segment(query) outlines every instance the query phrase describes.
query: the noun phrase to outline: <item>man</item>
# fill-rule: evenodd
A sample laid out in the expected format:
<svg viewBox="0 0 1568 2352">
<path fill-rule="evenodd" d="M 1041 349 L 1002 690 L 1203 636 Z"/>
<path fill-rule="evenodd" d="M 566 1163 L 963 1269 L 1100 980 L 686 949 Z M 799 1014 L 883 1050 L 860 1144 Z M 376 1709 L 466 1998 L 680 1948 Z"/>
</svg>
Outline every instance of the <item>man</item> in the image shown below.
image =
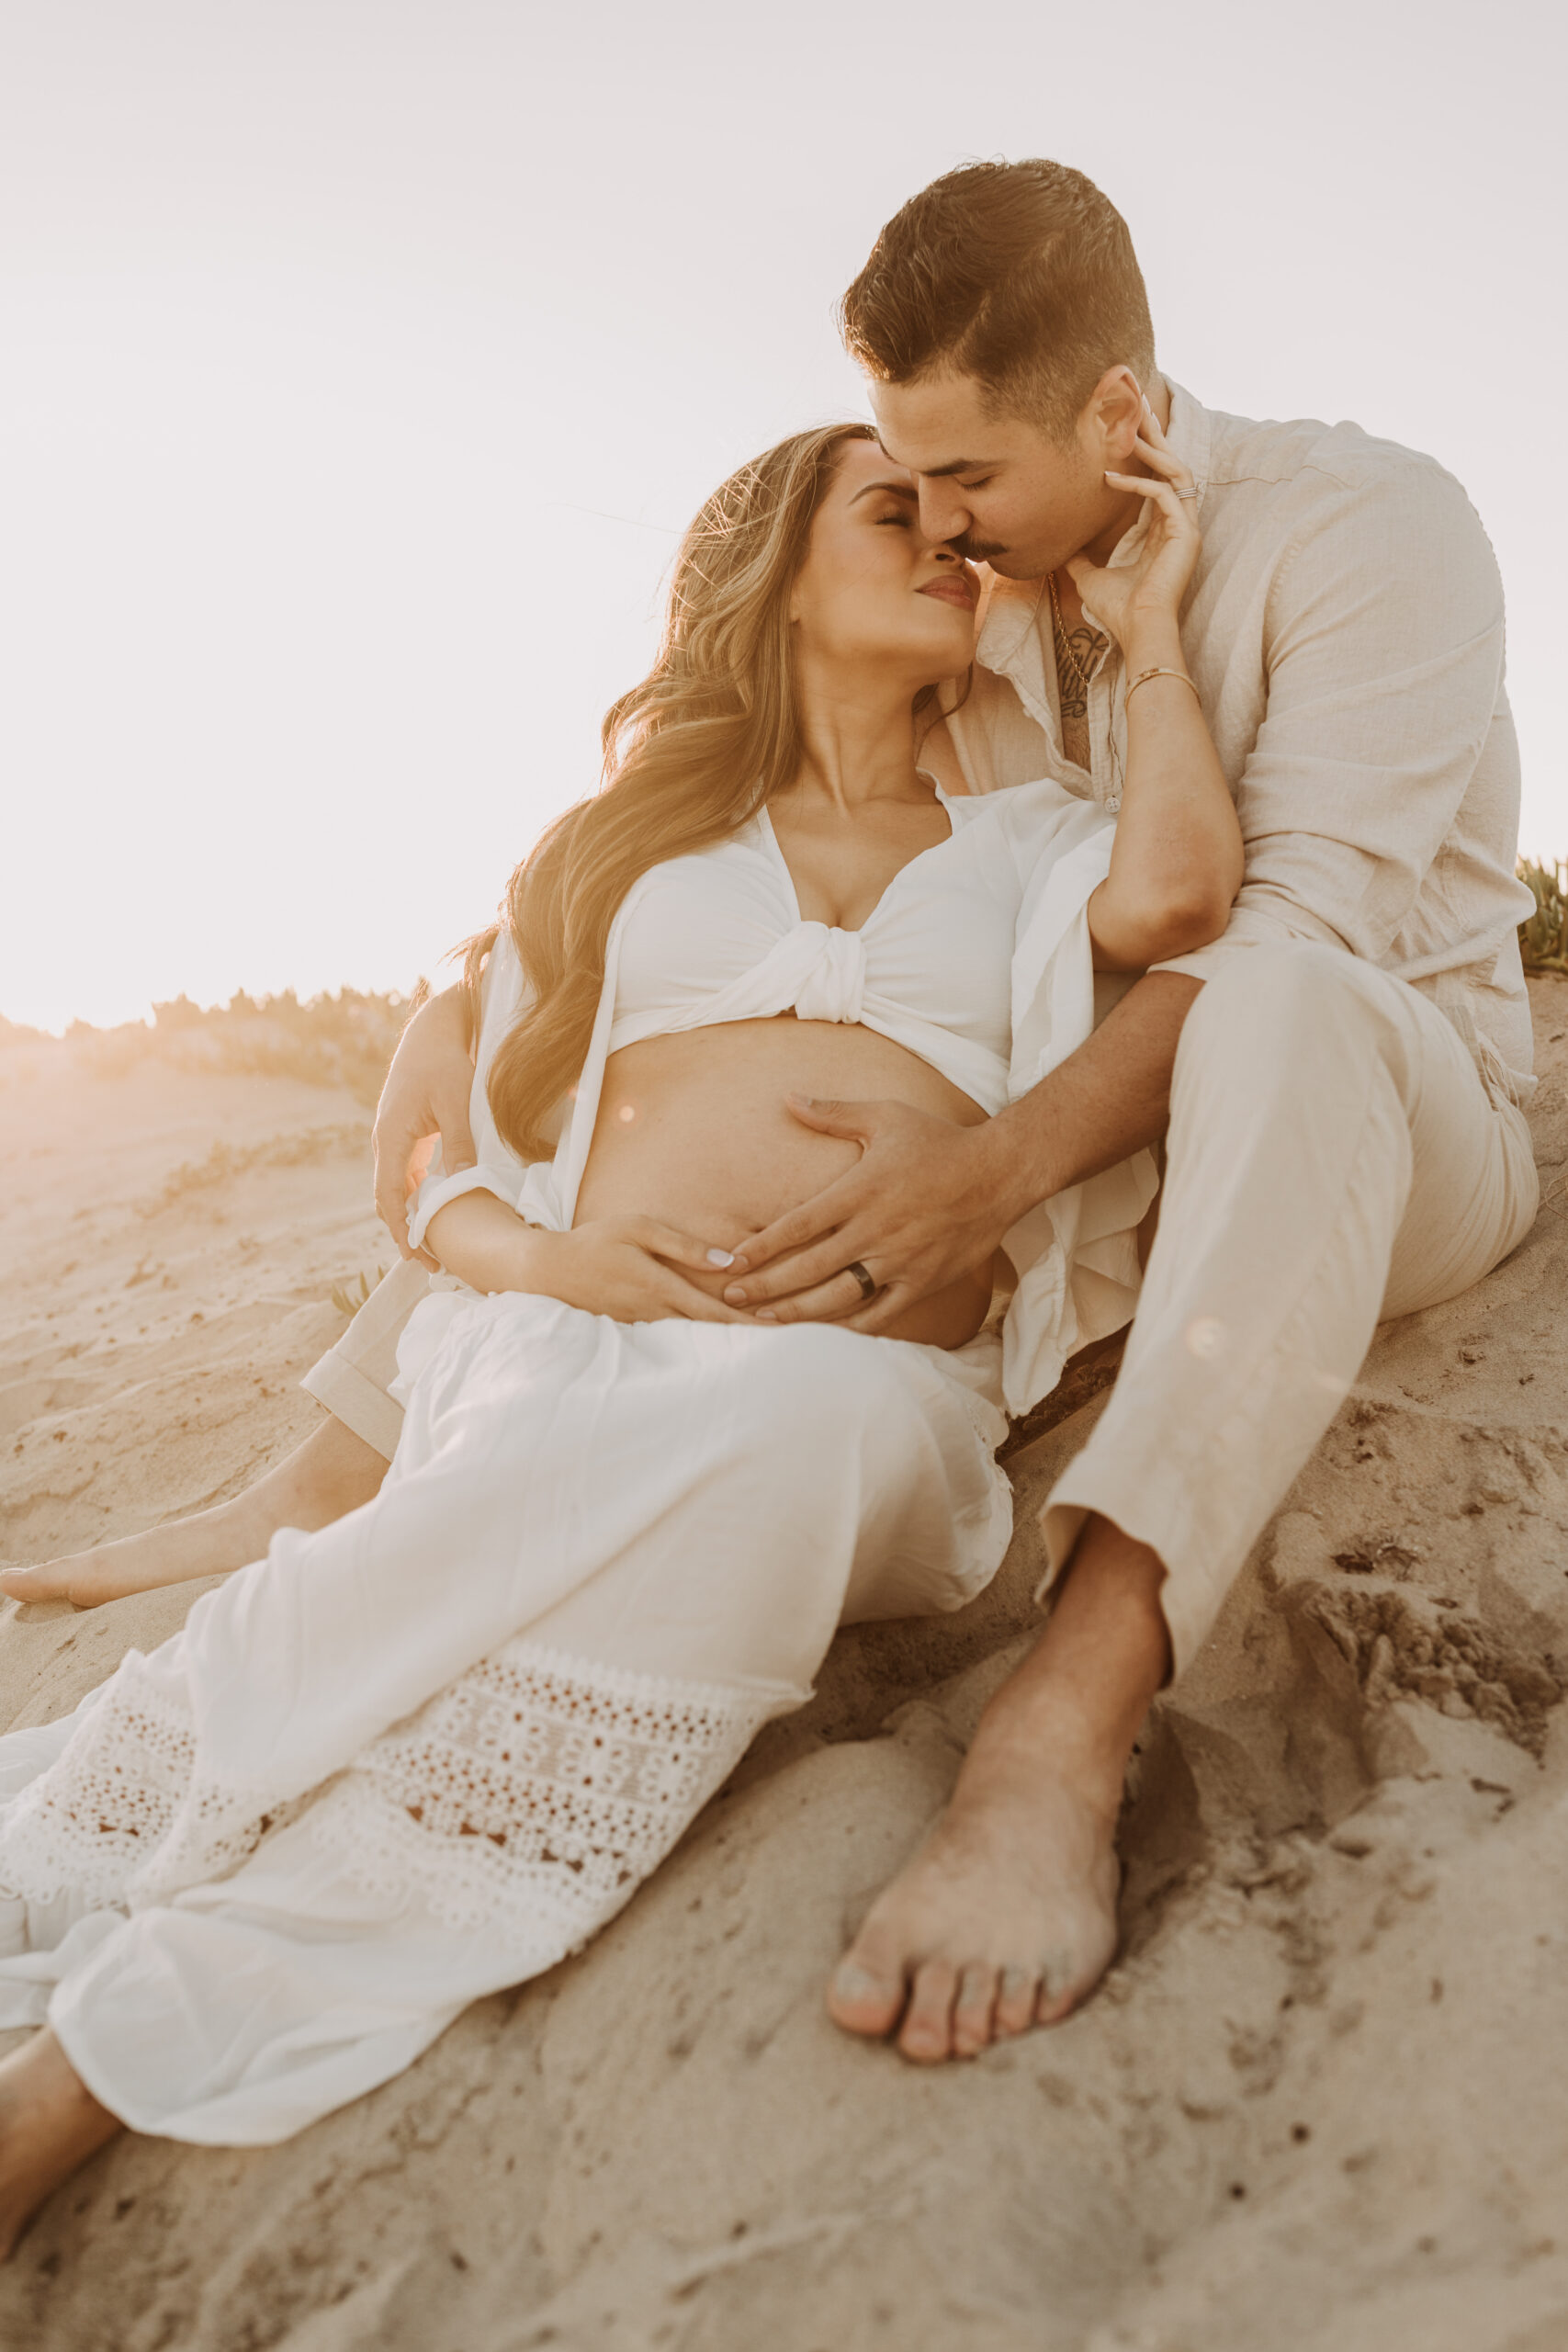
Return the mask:
<svg viewBox="0 0 1568 2352">
<path fill-rule="evenodd" d="M 1116 1942 L 1114 1828 L 1127 1756 L 1153 1694 L 1194 1655 L 1236 1570 L 1350 1386 L 1380 1317 L 1431 1305 L 1473 1283 L 1522 1238 L 1536 1214 L 1536 1180 L 1522 1114 L 1532 1047 L 1514 929 L 1529 899 L 1514 880 L 1518 761 L 1503 688 L 1503 600 L 1488 542 L 1459 487 L 1431 461 L 1345 425 L 1255 424 L 1210 412 L 1158 375 L 1145 294 L 1124 222 L 1084 175 L 1050 162 L 969 166 L 932 184 L 887 225 L 842 309 L 888 455 L 917 477 L 923 529 L 992 569 L 974 684 L 932 756 L 972 792 L 1046 775 L 1116 808 L 1130 680 L 1094 616 L 1095 578 L 1136 549 L 1141 501 L 1111 490 L 1152 413 L 1185 469 L 1205 542 L 1183 619 L 1183 650 L 1243 821 L 1247 876 L 1224 939 L 1135 981 L 1081 1050 L 995 1121 L 961 1130 L 895 1105 L 816 1104 L 807 1122 L 863 1144 L 856 1170 L 747 1245 L 731 1301 L 875 1330 L 913 1299 L 986 1262 L 1021 1215 L 1164 1136 L 1168 1168 L 1142 1298 L 1111 1405 L 1045 1507 L 1055 1606 L 1037 1646 L 989 1706 L 942 1819 L 870 1914 L 833 1982 L 829 2007 L 840 2024 L 934 2061 L 1064 2015 L 1099 1979 Z M 248 1497 L 156 1537 L 160 1581 L 250 1559 L 277 1523 L 317 1525 L 376 1490 L 400 1418 L 385 1391 L 398 1331 L 423 1282 L 413 1265 L 397 1270 L 306 1384 L 337 1417 Z M 448 1168 L 468 1161 L 468 1064 L 455 991 L 418 1015 L 396 1058 L 378 1119 L 378 1206 L 404 1248 L 406 1173 L 417 1143 L 439 1128 Z M 135 1544 L 6 1580 L 6 1589 L 102 1599 L 139 1574 Z M 864 1305 L 855 1263 L 878 1284 Z"/>
</svg>

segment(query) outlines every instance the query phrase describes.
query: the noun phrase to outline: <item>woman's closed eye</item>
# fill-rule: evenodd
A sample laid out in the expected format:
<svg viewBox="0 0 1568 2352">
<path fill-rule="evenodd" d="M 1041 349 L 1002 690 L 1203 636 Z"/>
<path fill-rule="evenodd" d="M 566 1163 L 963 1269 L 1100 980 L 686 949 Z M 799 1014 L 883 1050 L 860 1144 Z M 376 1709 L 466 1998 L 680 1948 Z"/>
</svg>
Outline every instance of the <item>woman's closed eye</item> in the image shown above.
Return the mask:
<svg viewBox="0 0 1568 2352">
<path fill-rule="evenodd" d="M 914 517 L 907 508 L 900 506 L 892 509 L 875 518 L 878 526 L 890 524 L 904 528 L 911 528 Z"/>
</svg>

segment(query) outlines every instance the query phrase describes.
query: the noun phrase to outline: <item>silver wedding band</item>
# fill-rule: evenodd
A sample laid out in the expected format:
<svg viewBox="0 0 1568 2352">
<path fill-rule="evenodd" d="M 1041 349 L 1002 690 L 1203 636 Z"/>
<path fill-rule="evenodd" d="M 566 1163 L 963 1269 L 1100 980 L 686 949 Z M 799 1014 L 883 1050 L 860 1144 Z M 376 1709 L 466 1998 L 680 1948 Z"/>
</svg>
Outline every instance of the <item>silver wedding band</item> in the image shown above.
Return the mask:
<svg viewBox="0 0 1568 2352">
<path fill-rule="evenodd" d="M 870 1300 L 876 1293 L 877 1285 L 865 1266 L 859 1261 L 854 1261 L 842 1270 L 855 1278 L 860 1287 L 863 1302 Z"/>
<path fill-rule="evenodd" d="M 1196 486 L 1189 490 L 1183 491 L 1179 490 L 1176 493 L 1179 499 L 1188 500 L 1196 500 L 1201 493 Z"/>
</svg>

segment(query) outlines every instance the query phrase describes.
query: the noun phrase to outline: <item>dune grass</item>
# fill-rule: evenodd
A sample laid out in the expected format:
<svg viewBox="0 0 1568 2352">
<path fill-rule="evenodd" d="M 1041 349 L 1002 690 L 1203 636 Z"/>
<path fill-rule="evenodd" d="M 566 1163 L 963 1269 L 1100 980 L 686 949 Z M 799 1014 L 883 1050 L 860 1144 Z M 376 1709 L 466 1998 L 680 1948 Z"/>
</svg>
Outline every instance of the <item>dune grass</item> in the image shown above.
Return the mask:
<svg viewBox="0 0 1568 2352">
<path fill-rule="evenodd" d="M 1519 878 L 1529 887 L 1536 901 L 1535 912 L 1519 925 L 1519 940 L 1526 969 L 1568 974 L 1568 862 L 1555 862 L 1551 865 L 1521 857 L 1517 869 Z"/>
<path fill-rule="evenodd" d="M 361 1268 L 352 1276 L 332 1284 L 329 1294 L 329 1302 L 344 1318 L 352 1318 L 367 1301 L 373 1290 L 384 1276 L 385 1270 L 378 1262 L 372 1273 Z"/>
<path fill-rule="evenodd" d="M 154 1005 L 154 1019 L 102 1030 L 78 1021 L 66 1031 L 65 1044 L 86 1076 L 114 1079 L 150 1062 L 197 1072 L 288 1077 L 311 1084 L 345 1088 L 365 1104 L 373 1106 L 398 1038 L 425 990 L 423 982 L 411 995 L 367 993 L 349 989 L 300 1002 L 293 990 L 257 1000 L 241 991 L 225 1006 L 199 1007 L 185 997 Z M 0 1049 L 51 1048 L 58 1041 L 0 1019 Z"/>
</svg>

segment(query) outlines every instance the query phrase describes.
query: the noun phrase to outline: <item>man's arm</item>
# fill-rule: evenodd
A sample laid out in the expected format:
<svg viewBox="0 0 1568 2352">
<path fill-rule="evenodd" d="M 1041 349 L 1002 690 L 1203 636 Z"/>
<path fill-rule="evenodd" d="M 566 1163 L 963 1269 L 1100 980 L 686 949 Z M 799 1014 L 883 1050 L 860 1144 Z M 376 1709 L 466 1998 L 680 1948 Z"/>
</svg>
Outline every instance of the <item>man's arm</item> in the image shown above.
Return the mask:
<svg viewBox="0 0 1568 2352">
<path fill-rule="evenodd" d="M 790 1103 L 805 1125 L 863 1143 L 860 1162 L 827 1190 L 770 1227 L 750 1244 L 760 1270 L 726 1287 L 726 1300 L 735 1306 L 766 1305 L 778 1322 L 837 1317 L 854 1329 L 880 1331 L 907 1306 L 955 1277 L 989 1262 L 1010 1227 L 1034 1204 L 1122 1161 L 1165 1133 L 1172 1072 L 1181 1028 L 1201 983 L 1179 974 L 1151 974 L 1136 983 L 1087 1041 L 1021 1100 L 982 1125 L 964 1128 L 898 1103 Z M 844 1268 L 858 1261 L 883 1286 L 875 1301 L 847 1317 Z M 764 1261 L 814 1241 L 816 1246 L 782 1266 Z"/>
<path fill-rule="evenodd" d="M 1277 567 L 1268 595 L 1266 714 L 1235 789 L 1246 849 L 1246 877 L 1225 938 L 1177 962 L 1179 968 L 1207 978 L 1245 944 L 1311 939 L 1380 963 L 1388 956 L 1456 823 L 1497 716 L 1505 654 L 1503 592 L 1491 546 L 1461 487 L 1432 462 L 1404 454 L 1323 492 Z M 1465 840 L 1478 876 L 1464 883 L 1465 904 L 1442 909 L 1455 945 L 1490 926 L 1495 949 L 1518 918 L 1512 884 L 1513 844 L 1502 836 L 1486 842 L 1487 811 Z M 1497 868 L 1491 881 L 1481 878 L 1489 848 Z"/>
<path fill-rule="evenodd" d="M 473 1076 L 465 989 L 461 982 L 427 1001 L 409 1023 L 396 1049 L 378 1102 L 373 1132 L 376 1209 L 405 1259 L 417 1258 L 434 1269 L 437 1261 L 425 1250 L 412 1249 L 408 1238 L 408 1200 L 417 1180 L 416 1159 L 422 1145 L 439 1134 L 444 1167 L 449 1175 L 477 1164 L 468 1114 Z"/>
</svg>

